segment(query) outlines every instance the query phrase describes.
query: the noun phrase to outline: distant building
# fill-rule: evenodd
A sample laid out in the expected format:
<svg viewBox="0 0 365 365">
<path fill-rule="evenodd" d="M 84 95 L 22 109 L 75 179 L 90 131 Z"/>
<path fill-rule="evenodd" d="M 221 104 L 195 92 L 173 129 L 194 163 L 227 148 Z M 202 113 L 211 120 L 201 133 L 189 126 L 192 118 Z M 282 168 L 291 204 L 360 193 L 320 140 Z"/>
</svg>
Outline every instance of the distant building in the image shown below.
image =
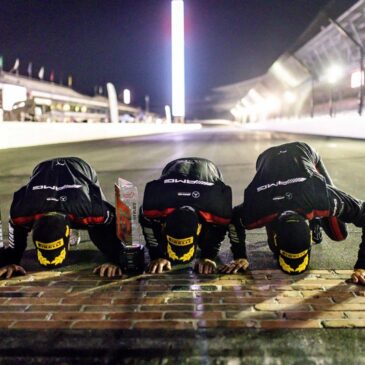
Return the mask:
<svg viewBox="0 0 365 365">
<path fill-rule="evenodd" d="M 93 97 L 81 94 L 68 87 L 45 81 L 38 80 L 6 72 L 1 72 L 0 77 L 0 117 L 6 121 L 26 121 L 49 122 L 110 122 L 110 114 L 108 98 L 99 95 Z M 142 110 L 122 103 L 118 103 L 118 113 L 121 121 L 125 119 L 126 114 L 131 118 L 136 118 Z"/>
</svg>

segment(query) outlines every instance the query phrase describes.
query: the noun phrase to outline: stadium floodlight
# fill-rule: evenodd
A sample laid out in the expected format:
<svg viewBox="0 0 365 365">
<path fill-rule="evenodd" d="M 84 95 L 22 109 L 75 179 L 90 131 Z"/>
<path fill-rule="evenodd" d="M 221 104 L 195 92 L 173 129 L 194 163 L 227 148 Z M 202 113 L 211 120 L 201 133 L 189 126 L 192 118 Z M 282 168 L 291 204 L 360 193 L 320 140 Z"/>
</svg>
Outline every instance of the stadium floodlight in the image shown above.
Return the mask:
<svg viewBox="0 0 365 365">
<path fill-rule="evenodd" d="M 185 116 L 185 78 L 184 55 L 184 5 L 183 0 L 172 0 L 171 5 L 171 37 L 172 59 L 172 116 L 183 119 Z"/>
<path fill-rule="evenodd" d="M 272 71 L 277 78 L 285 83 L 290 87 L 294 87 L 298 86 L 299 82 L 297 78 L 289 71 L 287 69 L 280 61 L 276 61 L 271 68 Z"/>
<path fill-rule="evenodd" d="M 343 75 L 343 71 L 341 67 L 338 65 L 331 65 L 327 72 L 327 79 L 330 84 L 334 84 L 337 83 L 342 76 Z"/>
<path fill-rule="evenodd" d="M 253 88 L 249 90 L 248 95 L 256 104 L 259 104 L 263 102 L 264 101 L 264 97 L 258 92 Z"/>
<path fill-rule="evenodd" d="M 362 76 L 359 76 L 360 82 L 359 103 L 359 107 L 358 111 L 360 116 L 362 115 L 364 99 L 364 75 L 365 71 L 364 64 L 364 57 L 365 49 L 362 43 L 356 38 L 355 38 L 353 34 L 345 29 L 341 24 L 334 19 L 328 16 L 328 18 L 333 25 L 335 26 L 338 31 L 348 39 L 358 48 L 360 56 L 359 58 L 360 68 L 360 75 Z"/>
<path fill-rule="evenodd" d="M 265 99 L 264 105 L 265 109 L 269 112 L 276 112 L 280 109 L 281 105 L 280 101 L 277 97 L 273 96 L 269 96 L 269 97 Z"/>
<path fill-rule="evenodd" d="M 283 96 L 285 101 L 290 104 L 293 104 L 296 100 L 297 99 L 296 94 L 288 90 L 284 92 Z"/>
<path fill-rule="evenodd" d="M 250 102 L 245 98 L 242 98 L 241 101 L 242 105 L 247 108 L 250 108 L 251 106 Z"/>
<path fill-rule="evenodd" d="M 337 83 L 343 75 L 343 71 L 341 67 L 337 65 L 333 65 L 328 69 L 327 74 L 327 80 L 330 85 L 331 85 L 330 89 L 329 102 L 329 114 L 331 118 L 334 116 L 334 87 L 333 85 Z"/>
<path fill-rule="evenodd" d="M 124 104 L 125 104 L 129 105 L 131 102 L 131 93 L 129 89 L 124 89 L 123 92 L 123 100 Z"/>
<path fill-rule="evenodd" d="M 231 107 L 230 112 L 237 120 L 237 116 L 235 115 L 237 115 L 237 111 L 236 108 L 232 108 Z"/>
<path fill-rule="evenodd" d="M 360 86 L 364 84 L 364 72 L 362 72 L 362 76 L 361 78 L 361 73 L 360 71 L 356 71 L 351 74 L 351 88 L 357 88 L 362 87 Z"/>
<path fill-rule="evenodd" d="M 236 120 L 242 120 L 243 117 L 245 113 L 244 109 L 241 105 L 237 104 L 235 107 L 231 108 L 230 113 L 234 116 Z"/>
</svg>

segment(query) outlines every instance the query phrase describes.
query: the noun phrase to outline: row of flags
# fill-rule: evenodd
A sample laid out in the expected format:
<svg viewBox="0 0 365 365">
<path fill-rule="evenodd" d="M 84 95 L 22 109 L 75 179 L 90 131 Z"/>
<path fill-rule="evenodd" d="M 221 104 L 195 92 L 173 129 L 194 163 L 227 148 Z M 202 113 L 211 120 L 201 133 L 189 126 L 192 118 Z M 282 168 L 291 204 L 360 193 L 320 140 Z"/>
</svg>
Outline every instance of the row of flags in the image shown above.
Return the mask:
<svg viewBox="0 0 365 365">
<path fill-rule="evenodd" d="M 20 60 L 17 58 L 15 61 L 14 65 L 9 72 L 18 74 L 19 72 Z M 39 69 L 38 73 L 38 77 L 40 80 L 44 80 L 45 73 L 45 69 L 43 66 Z M 30 78 L 32 77 L 33 70 L 33 66 L 32 62 L 29 62 L 27 69 L 27 73 Z M 51 70 L 49 77 L 49 81 L 54 82 L 55 80 L 55 74 L 54 70 Z M 67 79 L 67 85 L 72 88 L 73 79 L 71 75 L 69 75 Z M 0 69 L 4 68 L 3 67 L 3 59 L 0 55 Z"/>
<path fill-rule="evenodd" d="M 19 72 L 20 60 L 17 58 L 13 66 L 9 72 L 10 73 L 14 73 L 18 74 Z M 97 95 L 102 95 L 104 94 L 104 90 L 102 86 L 98 85 L 94 86 L 94 94 Z M 31 78 L 33 73 L 33 66 L 32 62 L 28 62 L 27 73 L 30 79 Z M 43 66 L 39 69 L 38 73 L 38 77 L 40 80 L 44 80 L 45 74 L 45 69 Z M 72 87 L 73 82 L 73 78 L 70 74 L 67 79 L 67 83 L 68 87 Z M 55 74 L 54 70 L 51 70 L 49 77 L 49 81 L 54 82 L 55 80 Z M 3 58 L 0 54 L 0 72 L 3 68 Z M 60 81 L 60 84 L 62 84 L 62 81 Z"/>
</svg>

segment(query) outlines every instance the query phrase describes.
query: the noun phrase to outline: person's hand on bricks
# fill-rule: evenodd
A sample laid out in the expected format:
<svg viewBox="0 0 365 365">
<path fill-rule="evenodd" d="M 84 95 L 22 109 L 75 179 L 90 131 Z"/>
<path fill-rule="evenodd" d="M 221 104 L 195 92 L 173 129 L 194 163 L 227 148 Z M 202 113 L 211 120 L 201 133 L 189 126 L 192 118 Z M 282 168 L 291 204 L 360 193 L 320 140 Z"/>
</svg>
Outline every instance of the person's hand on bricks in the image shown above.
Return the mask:
<svg viewBox="0 0 365 365">
<path fill-rule="evenodd" d="M 155 260 L 153 260 L 151 261 L 147 269 L 147 273 L 151 273 L 152 274 L 157 273 L 161 273 L 164 271 L 170 271 L 171 269 L 171 262 L 168 260 L 163 258 L 159 258 Z"/>
<path fill-rule="evenodd" d="M 217 264 L 212 260 L 205 258 L 206 259 L 202 259 L 198 260 L 195 266 L 195 270 L 200 274 L 211 274 L 215 272 L 217 267 Z"/>
<path fill-rule="evenodd" d="M 1 268 L 0 269 L 0 277 L 4 276 L 5 274 L 5 279 L 9 279 L 10 278 L 16 273 L 24 275 L 26 274 L 26 272 L 24 268 L 22 266 L 14 264 L 9 264 L 11 265 L 7 265 Z"/>
<path fill-rule="evenodd" d="M 103 276 L 110 278 L 117 276 L 121 276 L 122 275 L 122 271 L 120 267 L 117 265 L 110 263 L 104 263 L 104 264 L 97 266 L 93 271 L 93 273 L 97 274 L 101 277 L 105 277 Z"/>
<path fill-rule="evenodd" d="M 229 274 L 235 274 L 239 271 L 244 271 L 249 267 L 249 263 L 247 259 L 242 258 L 231 261 L 230 263 L 229 263 L 223 266 L 219 269 L 219 272 Z"/>
<path fill-rule="evenodd" d="M 365 285 L 365 269 L 355 269 L 351 277 L 352 282 L 358 284 Z"/>
</svg>

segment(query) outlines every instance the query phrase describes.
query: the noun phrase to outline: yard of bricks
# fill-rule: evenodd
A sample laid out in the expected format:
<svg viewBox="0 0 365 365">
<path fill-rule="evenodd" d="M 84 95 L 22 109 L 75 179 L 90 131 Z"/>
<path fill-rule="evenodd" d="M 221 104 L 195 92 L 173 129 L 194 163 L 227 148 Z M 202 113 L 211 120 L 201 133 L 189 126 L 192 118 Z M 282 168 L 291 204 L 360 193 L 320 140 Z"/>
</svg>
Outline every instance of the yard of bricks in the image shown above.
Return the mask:
<svg viewBox="0 0 365 365">
<path fill-rule="evenodd" d="M 349 283 L 352 270 L 313 270 L 297 276 L 289 276 L 278 270 L 257 270 L 235 275 L 199 275 L 193 272 L 191 268 L 179 269 L 161 274 L 151 275 L 124 276 L 116 279 L 101 278 L 93 274 L 91 268 L 69 271 L 47 271 L 35 272 L 0 281 L 0 329 L 109 329 L 132 330 L 154 329 L 173 330 L 230 329 L 234 328 L 249 329 L 304 329 L 365 327 L 365 287 Z"/>
</svg>

